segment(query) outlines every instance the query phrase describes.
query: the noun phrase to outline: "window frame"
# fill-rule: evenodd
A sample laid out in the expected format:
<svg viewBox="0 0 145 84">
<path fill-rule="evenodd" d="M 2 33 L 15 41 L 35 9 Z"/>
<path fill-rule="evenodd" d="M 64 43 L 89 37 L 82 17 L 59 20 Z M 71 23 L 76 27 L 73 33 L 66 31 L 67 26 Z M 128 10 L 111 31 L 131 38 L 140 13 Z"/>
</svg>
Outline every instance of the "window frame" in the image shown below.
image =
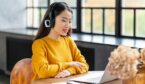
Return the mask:
<svg viewBox="0 0 145 84">
<path fill-rule="evenodd" d="M 102 31 L 104 32 L 100 33 L 93 33 L 93 30 L 91 26 L 91 31 L 90 33 L 84 32 L 82 30 L 82 9 L 85 7 L 82 7 L 82 0 L 77 0 L 76 7 L 77 5 L 76 10 L 77 15 L 76 18 L 76 24 L 77 22 L 76 27 L 77 28 L 73 29 L 74 34 L 75 33 L 88 34 L 93 35 L 97 35 L 112 36 L 119 37 L 128 38 L 143 39 L 145 39 L 145 37 L 140 37 L 136 36 L 136 13 L 135 11 L 138 9 L 144 9 L 145 11 L 145 7 L 137 7 L 139 8 L 131 7 L 122 7 L 122 1 L 124 0 L 115 0 L 115 7 L 94 7 L 96 8 L 100 8 L 104 9 L 107 8 L 114 9 L 115 13 L 115 25 L 114 23 L 115 28 L 114 35 L 106 34 L 104 33 L 105 27 L 104 22 L 103 20 Z M 123 18 L 122 14 L 122 10 L 123 10 L 125 9 L 131 9 L 135 10 L 133 15 L 134 15 L 134 20 L 133 27 L 134 25 L 133 31 L 134 29 L 133 34 L 133 36 L 126 36 L 122 35 L 122 28 L 123 30 L 122 25 L 122 18 Z M 46 7 L 35 7 L 31 6 L 33 7 L 26 7 L 26 9 L 32 8 L 32 10 L 36 8 L 40 9 L 43 8 L 48 8 Z M 29 29 L 36 29 L 38 28 L 30 27 L 26 27 Z M 50 4 L 50 0 L 47 0 L 48 4 L 49 7 Z M 104 15 L 102 17 L 105 21 Z M 92 14 L 90 14 L 91 16 L 91 20 L 92 18 Z M 34 16 L 35 15 L 31 16 L 34 17 Z M 34 19 L 33 17 L 32 19 Z M 92 27 L 92 24 L 91 25 Z"/>
</svg>

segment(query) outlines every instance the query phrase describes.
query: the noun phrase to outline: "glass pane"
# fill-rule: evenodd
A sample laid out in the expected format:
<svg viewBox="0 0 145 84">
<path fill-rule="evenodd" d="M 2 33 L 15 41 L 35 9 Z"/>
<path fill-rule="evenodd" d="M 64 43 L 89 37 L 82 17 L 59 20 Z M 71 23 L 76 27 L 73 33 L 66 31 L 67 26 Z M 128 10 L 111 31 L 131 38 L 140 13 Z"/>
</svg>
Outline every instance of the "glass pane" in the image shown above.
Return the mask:
<svg viewBox="0 0 145 84">
<path fill-rule="evenodd" d="M 46 12 L 47 9 L 43 8 L 45 9 L 41 9 L 41 15 L 40 20 L 42 21 Z"/>
<path fill-rule="evenodd" d="M 82 6 L 85 7 L 115 7 L 115 0 L 82 0 Z"/>
<path fill-rule="evenodd" d="M 27 27 L 32 27 L 33 23 L 32 20 L 33 16 L 33 12 L 32 14 L 33 10 L 30 8 L 28 9 L 27 10 Z"/>
<path fill-rule="evenodd" d="M 33 0 L 27 0 L 27 7 L 32 7 L 33 6 L 32 1 Z"/>
<path fill-rule="evenodd" d="M 39 13 L 40 13 L 38 9 L 34 9 L 34 23 L 33 27 L 36 28 L 38 28 L 40 23 L 39 21 L 40 19 L 39 15 L 40 17 Z"/>
<path fill-rule="evenodd" d="M 33 0 L 34 4 L 34 7 L 47 7 L 48 3 L 47 0 Z"/>
<path fill-rule="evenodd" d="M 85 32 L 90 32 L 91 30 L 91 20 L 90 9 L 83 9 L 82 12 L 82 31 Z"/>
<path fill-rule="evenodd" d="M 123 10 L 122 12 L 123 16 L 122 21 L 122 35 L 133 36 L 133 11 L 131 10 Z"/>
<path fill-rule="evenodd" d="M 115 10 L 109 10 L 109 9 L 105 11 L 105 34 L 109 34 L 114 35 L 115 33 Z"/>
<path fill-rule="evenodd" d="M 95 9 L 93 11 L 93 33 L 102 33 L 102 10 L 97 9 L 99 10 Z"/>
<path fill-rule="evenodd" d="M 123 7 L 145 7 L 145 0 L 122 0 Z"/>
<path fill-rule="evenodd" d="M 76 11 L 77 13 L 76 9 L 73 9 L 73 13 L 72 24 L 72 28 L 75 29 L 77 28 L 77 20 L 76 19 L 77 15 Z"/>
<path fill-rule="evenodd" d="M 76 7 L 77 5 L 77 0 L 63 0 L 63 2 L 65 2 L 71 7 Z M 51 3 L 56 2 L 62 2 L 62 0 L 51 0 Z"/>
<path fill-rule="evenodd" d="M 140 10 L 136 11 L 137 13 L 136 26 L 137 26 L 136 28 L 137 32 L 136 30 L 136 36 L 143 37 L 145 37 L 145 27 L 144 29 L 145 25 L 145 18 L 144 20 L 145 16 L 145 10 Z"/>
</svg>

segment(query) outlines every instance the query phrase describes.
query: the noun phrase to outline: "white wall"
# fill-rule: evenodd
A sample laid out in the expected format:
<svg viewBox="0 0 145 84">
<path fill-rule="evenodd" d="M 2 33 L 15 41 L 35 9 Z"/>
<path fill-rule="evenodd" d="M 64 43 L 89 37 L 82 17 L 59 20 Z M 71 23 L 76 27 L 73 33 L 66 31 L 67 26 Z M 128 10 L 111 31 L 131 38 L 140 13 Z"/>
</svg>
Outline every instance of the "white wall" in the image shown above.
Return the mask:
<svg viewBox="0 0 145 84">
<path fill-rule="evenodd" d="M 26 28 L 26 0 L 0 0 L 0 29 L 1 29 L 5 28 L 3 29 L 18 28 Z"/>
</svg>

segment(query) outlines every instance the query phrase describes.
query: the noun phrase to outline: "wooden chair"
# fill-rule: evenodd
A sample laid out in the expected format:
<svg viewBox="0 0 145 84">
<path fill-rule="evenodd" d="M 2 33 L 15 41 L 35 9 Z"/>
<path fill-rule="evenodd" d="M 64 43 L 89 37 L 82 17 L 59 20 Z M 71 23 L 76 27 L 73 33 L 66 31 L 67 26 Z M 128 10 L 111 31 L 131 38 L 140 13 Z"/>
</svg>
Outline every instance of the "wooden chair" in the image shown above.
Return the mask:
<svg viewBox="0 0 145 84">
<path fill-rule="evenodd" d="M 31 81 L 34 74 L 32 69 L 31 58 L 25 58 L 21 60 L 16 63 L 12 70 L 10 77 L 10 84 L 31 84 Z"/>
</svg>

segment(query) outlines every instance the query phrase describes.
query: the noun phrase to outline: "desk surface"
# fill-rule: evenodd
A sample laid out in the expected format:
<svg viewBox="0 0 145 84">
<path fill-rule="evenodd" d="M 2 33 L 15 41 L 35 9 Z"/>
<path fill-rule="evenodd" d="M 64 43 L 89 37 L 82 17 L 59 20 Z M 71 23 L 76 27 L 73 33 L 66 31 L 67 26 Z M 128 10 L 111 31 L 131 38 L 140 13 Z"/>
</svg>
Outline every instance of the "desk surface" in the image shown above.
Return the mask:
<svg viewBox="0 0 145 84">
<path fill-rule="evenodd" d="M 33 83 L 31 84 L 66 84 L 69 79 L 79 77 L 88 75 L 93 73 L 94 74 L 98 72 L 96 71 L 89 71 L 89 72 L 82 74 L 78 75 L 74 75 L 66 78 L 53 78 L 43 79 L 31 82 Z M 122 81 L 120 80 L 115 80 L 114 81 L 107 83 L 104 84 L 122 84 Z"/>
</svg>

